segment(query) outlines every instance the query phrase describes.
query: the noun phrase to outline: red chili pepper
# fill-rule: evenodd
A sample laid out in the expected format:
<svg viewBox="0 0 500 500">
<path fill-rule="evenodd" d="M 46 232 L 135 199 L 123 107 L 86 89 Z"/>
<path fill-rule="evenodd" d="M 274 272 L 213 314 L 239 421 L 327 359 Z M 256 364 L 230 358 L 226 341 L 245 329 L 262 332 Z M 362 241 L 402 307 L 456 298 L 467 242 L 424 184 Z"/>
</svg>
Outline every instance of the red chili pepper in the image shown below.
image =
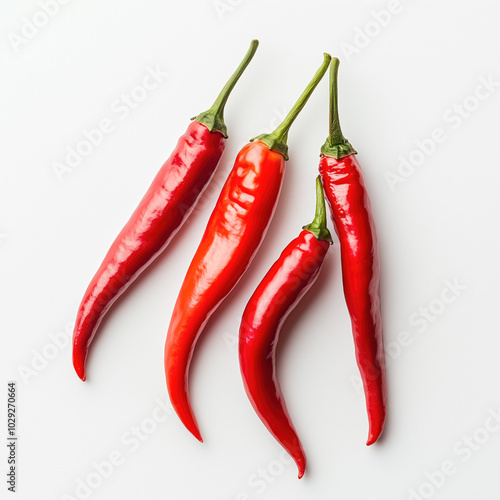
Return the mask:
<svg viewBox="0 0 500 500">
<path fill-rule="evenodd" d="M 197 439 L 202 440 L 191 406 L 188 393 L 188 377 L 189 367 L 196 342 L 212 314 L 237 283 L 249 265 L 262 242 L 275 209 L 281 188 L 287 156 L 286 142 L 289 128 L 326 71 L 331 57 L 325 54 L 325 61 L 283 122 L 273 133 L 258 136 L 256 141 L 244 146 L 236 158 L 234 166 L 223 188 L 196 253 L 188 270 L 175 305 L 167 336 L 165 348 L 165 369 L 167 386 L 173 407 L 186 427 Z"/>
<path fill-rule="evenodd" d="M 340 240 L 344 293 L 352 324 L 356 357 L 364 387 L 369 423 L 369 431 L 367 446 L 373 444 L 380 436 L 384 427 L 386 412 L 386 391 L 384 353 L 379 289 L 380 271 L 377 241 L 369 198 L 364 183 L 361 169 L 355 157 L 356 152 L 342 134 L 338 117 L 337 88 L 338 59 L 332 58 L 330 77 L 330 131 L 329 136 L 322 148 L 319 168 L 337 234 Z"/>
<path fill-rule="evenodd" d="M 130 219 L 116 238 L 88 287 L 79 308 L 73 335 L 73 365 L 81 380 L 86 380 L 85 364 L 89 347 L 104 316 L 117 299 L 166 247 L 191 212 L 213 175 L 224 149 L 227 132 L 223 117 L 224 107 L 231 91 L 254 55 L 259 41 L 254 40 L 240 65 L 227 83 L 210 109 L 194 118 L 186 132 L 179 140 L 175 149 L 158 173 Z"/>
<path fill-rule="evenodd" d="M 281 329 L 287 317 L 314 283 L 318 276 L 331 241 L 331 236 L 326 226 L 325 205 L 322 185 L 319 175 L 316 182 L 317 199 L 315 219 L 287 246 L 265 276 L 248 302 L 241 321 L 239 343 L 239 357 L 241 371 L 246 392 L 254 409 L 269 431 L 294 459 L 299 469 L 298 478 L 302 478 L 306 465 L 306 459 L 302 446 L 289 416 L 277 376 L 275 364 L 276 350 Z"/>
</svg>

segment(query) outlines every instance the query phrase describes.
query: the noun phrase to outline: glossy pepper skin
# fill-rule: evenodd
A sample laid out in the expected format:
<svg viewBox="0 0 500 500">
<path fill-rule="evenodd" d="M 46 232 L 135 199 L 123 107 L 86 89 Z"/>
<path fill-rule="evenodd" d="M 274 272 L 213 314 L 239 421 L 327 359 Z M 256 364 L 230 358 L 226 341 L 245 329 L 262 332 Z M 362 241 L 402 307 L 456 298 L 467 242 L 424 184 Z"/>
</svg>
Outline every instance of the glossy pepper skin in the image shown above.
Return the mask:
<svg viewBox="0 0 500 500">
<path fill-rule="evenodd" d="M 297 238 L 290 242 L 265 276 L 250 299 L 243 314 L 239 336 L 239 355 L 240 367 L 246 393 L 256 413 L 270 432 L 293 458 L 297 465 L 299 479 L 303 476 L 306 465 L 306 458 L 302 446 L 289 416 L 276 372 L 276 351 L 281 329 L 288 316 L 316 281 L 331 241 L 331 236 L 325 224 L 325 208 L 321 181 L 317 178 L 317 209 L 315 221 L 304 229 Z"/>
<path fill-rule="evenodd" d="M 175 149 L 159 171 L 136 209 L 113 243 L 87 289 L 79 307 L 73 335 L 73 362 L 76 373 L 82 380 L 86 379 L 85 365 L 89 347 L 105 314 L 133 282 L 156 258 L 167 246 L 190 214 L 214 173 L 225 147 L 226 129 L 223 119 L 224 106 L 232 89 L 255 53 L 258 43 L 255 39 L 241 64 L 229 80 L 211 108 L 194 119 L 179 140 Z"/>
<path fill-rule="evenodd" d="M 355 156 L 356 152 L 341 133 L 338 117 L 337 94 L 337 83 L 338 59 L 333 58 L 331 68 L 331 112 L 330 135 L 322 149 L 319 169 L 337 235 L 340 242 L 344 295 L 351 319 L 357 361 L 364 387 L 369 426 L 367 445 L 373 444 L 382 434 L 386 416 L 386 390 L 385 367 L 379 287 L 380 279 L 380 266 L 377 240 L 370 202 L 363 179 L 362 171 Z"/>
<path fill-rule="evenodd" d="M 165 349 L 165 367 L 167 384 L 172 404 L 184 424 L 197 439 L 202 440 L 189 400 L 187 375 L 195 344 L 206 323 L 217 307 L 233 288 L 249 265 L 264 237 L 276 206 L 282 183 L 285 167 L 285 160 L 281 154 L 271 150 L 263 142 L 257 141 L 244 147 L 237 157 L 234 167 L 225 184 L 197 251 L 189 268 L 177 300 L 169 327 Z"/>
<path fill-rule="evenodd" d="M 266 233 L 276 207 L 282 184 L 287 156 L 286 140 L 289 128 L 328 67 L 331 56 L 325 55 L 325 61 L 311 82 L 283 122 L 273 133 L 259 136 L 256 141 L 244 146 L 236 158 L 233 168 L 226 181 L 186 275 L 176 302 L 168 330 L 165 348 L 165 371 L 167 387 L 172 405 L 185 426 L 198 440 L 203 441 L 190 402 L 188 388 L 189 368 L 196 343 L 211 315 L 235 286 L 253 259 Z"/>
</svg>

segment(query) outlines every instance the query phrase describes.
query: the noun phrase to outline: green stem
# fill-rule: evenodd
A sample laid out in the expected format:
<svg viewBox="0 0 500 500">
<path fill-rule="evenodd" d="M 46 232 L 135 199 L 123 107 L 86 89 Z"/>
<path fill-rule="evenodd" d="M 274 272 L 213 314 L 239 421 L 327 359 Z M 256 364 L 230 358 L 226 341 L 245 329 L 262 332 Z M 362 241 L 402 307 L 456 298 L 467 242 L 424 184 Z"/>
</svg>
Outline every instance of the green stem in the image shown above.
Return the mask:
<svg viewBox="0 0 500 500">
<path fill-rule="evenodd" d="M 312 223 L 302 228 L 307 230 L 313 234 L 318 240 L 324 240 L 329 241 L 331 245 L 333 242 L 331 235 L 327 227 L 326 216 L 326 212 L 323 187 L 322 185 L 320 175 L 316 179 L 316 208 L 315 217 Z"/>
<path fill-rule="evenodd" d="M 323 63 L 316 73 L 313 78 L 297 101 L 283 121 L 271 134 L 262 134 L 250 140 L 259 140 L 267 144 L 269 149 L 279 151 L 288 161 L 288 151 L 287 140 L 290 127 L 298 115 L 305 105 L 314 90 L 324 75 L 330 63 L 331 57 L 330 55 L 325 53 Z"/>
<path fill-rule="evenodd" d="M 337 159 L 347 156 L 351 154 L 356 154 L 356 152 L 350 143 L 343 136 L 340 124 L 338 108 L 338 75 L 339 59 L 333 57 L 332 60 L 330 70 L 330 102 L 329 125 L 329 136 L 321 149 L 321 153 L 326 156 L 331 156 Z"/>
<path fill-rule="evenodd" d="M 256 51 L 259 44 L 258 40 L 252 40 L 250 47 L 242 61 L 225 85 L 210 109 L 198 115 L 192 119 L 204 124 L 210 132 L 217 131 L 223 134 L 227 139 L 227 129 L 223 117 L 225 105 L 230 94 L 237 82 L 252 59 Z"/>
</svg>

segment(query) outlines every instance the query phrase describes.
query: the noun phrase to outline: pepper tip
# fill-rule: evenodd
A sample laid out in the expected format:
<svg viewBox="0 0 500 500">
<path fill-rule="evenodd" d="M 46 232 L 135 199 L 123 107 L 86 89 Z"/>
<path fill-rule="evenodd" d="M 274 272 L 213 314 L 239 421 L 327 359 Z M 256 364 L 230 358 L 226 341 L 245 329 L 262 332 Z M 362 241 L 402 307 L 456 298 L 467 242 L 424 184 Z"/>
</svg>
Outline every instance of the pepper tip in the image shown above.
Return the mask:
<svg viewBox="0 0 500 500">
<path fill-rule="evenodd" d="M 380 436 L 381 432 L 370 432 L 367 440 L 366 445 L 369 446 L 373 444 L 377 441 Z"/>
<path fill-rule="evenodd" d="M 385 412 L 384 415 L 381 419 L 377 420 L 372 420 L 369 425 L 368 438 L 366 444 L 368 447 L 378 441 L 382 434 L 384 429 L 385 417 Z"/>
<path fill-rule="evenodd" d="M 298 468 L 298 479 L 300 479 L 304 476 L 306 465 L 306 461 L 305 457 L 302 452 L 302 455 L 295 458 L 294 459 Z"/>
<path fill-rule="evenodd" d="M 203 439 L 199 430 L 197 426 L 196 425 L 193 427 L 189 427 L 188 429 L 191 433 L 199 442 L 203 443 Z"/>
<path fill-rule="evenodd" d="M 77 375 L 83 382 L 87 380 L 86 379 L 85 367 L 83 364 L 83 366 L 78 363 L 74 362 L 74 368 Z"/>
</svg>

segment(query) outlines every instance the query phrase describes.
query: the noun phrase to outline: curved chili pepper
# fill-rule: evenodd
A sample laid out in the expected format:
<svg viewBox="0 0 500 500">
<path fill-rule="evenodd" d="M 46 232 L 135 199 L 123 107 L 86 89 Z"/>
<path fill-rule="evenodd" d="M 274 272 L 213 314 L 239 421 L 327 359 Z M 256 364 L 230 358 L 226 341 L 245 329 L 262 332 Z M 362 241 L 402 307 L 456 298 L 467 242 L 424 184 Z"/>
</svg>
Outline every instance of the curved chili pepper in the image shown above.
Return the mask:
<svg viewBox="0 0 500 500">
<path fill-rule="evenodd" d="M 325 54 L 325 61 L 297 102 L 284 120 L 273 133 L 258 136 L 256 141 L 246 145 L 238 154 L 233 168 L 226 181 L 197 250 L 188 270 L 175 305 L 168 331 L 165 348 L 165 370 L 167 386 L 172 405 L 185 426 L 197 439 L 202 440 L 190 403 L 188 391 L 188 376 L 190 363 L 197 340 L 212 314 L 234 287 L 249 265 L 263 240 L 275 209 L 281 188 L 285 167 L 285 162 L 288 158 L 286 142 L 289 128 L 328 68 L 330 56 Z"/>
<path fill-rule="evenodd" d="M 357 361 L 364 387 L 369 423 L 369 431 L 367 445 L 373 444 L 380 436 L 384 427 L 386 412 L 386 391 L 384 353 L 379 289 L 380 271 L 377 241 L 369 198 L 364 183 L 361 169 L 355 157 L 356 152 L 342 134 L 338 117 L 337 88 L 338 59 L 332 58 L 330 77 L 330 131 L 329 136 L 322 148 L 319 170 L 330 207 L 333 222 L 340 241 L 344 295 L 351 319 Z"/>
<path fill-rule="evenodd" d="M 314 221 L 303 229 L 299 236 L 289 243 L 258 286 L 248 303 L 242 317 L 239 336 L 239 361 L 245 389 L 254 410 L 270 432 L 294 459 L 298 467 L 298 477 L 302 478 L 306 465 L 306 459 L 302 446 L 289 416 L 277 376 L 275 364 L 276 350 L 282 326 L 288 316 L 317 279 L 329 246 L 332 242 L 330 233 L 326 226 L 325 205 L 322 185 L 319 176 L 316 181 L 316 213 Z"/>
<path fill-rule="evenodd" d="M 258 46 L 258 41 L 254 40 L 240 65 L 228 81 L 211 108 L 193 119 L 186 132 L 179 140 L 175 149 L 159 171 L 136 209 L 113 243 L 87 289 L 79 308 L 73 335 L 73 363 L 77 374 L 84 382 L 86 378 L 85 365 L 89 347 L 104 316 L 113 304 L 131 284 L 155 259 L 167 246 L 191 212 L 213 175 L 224 149 L 227 132 L 223 117 L 224 107 L 231 91 L 253 57 Z"/>
</svg>

